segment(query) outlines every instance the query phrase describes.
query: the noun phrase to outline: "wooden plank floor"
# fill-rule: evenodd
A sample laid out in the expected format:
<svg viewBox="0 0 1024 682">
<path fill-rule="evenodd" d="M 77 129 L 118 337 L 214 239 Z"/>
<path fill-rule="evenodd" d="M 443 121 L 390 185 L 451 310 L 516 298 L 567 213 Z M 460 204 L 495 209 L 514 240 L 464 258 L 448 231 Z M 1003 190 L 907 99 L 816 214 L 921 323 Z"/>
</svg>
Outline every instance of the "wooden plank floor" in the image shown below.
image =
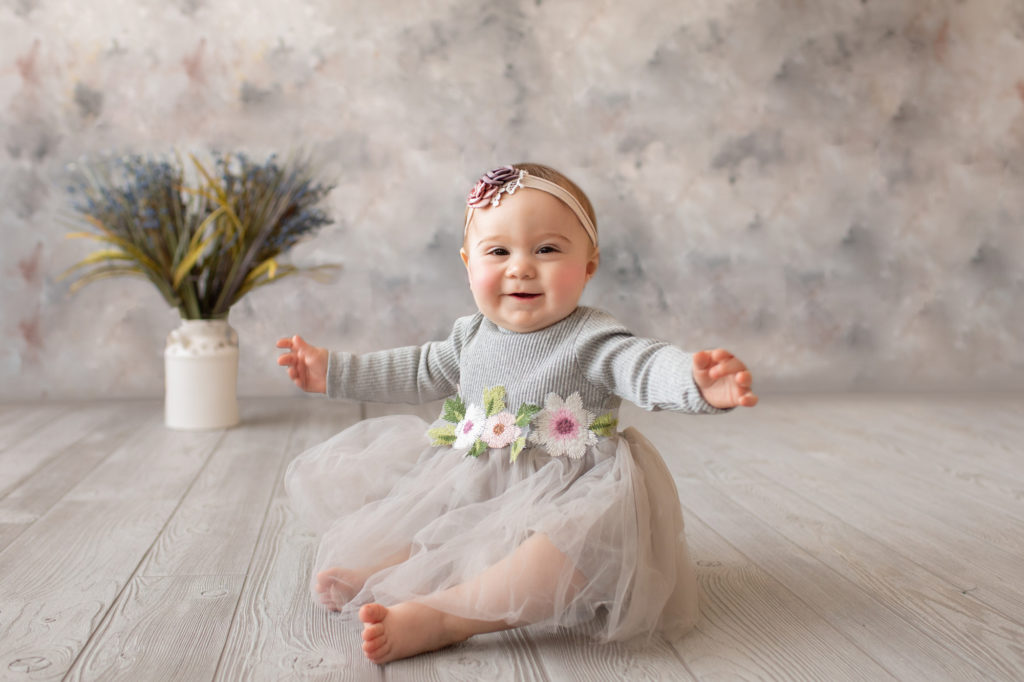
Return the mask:
<svg viewBox="0 0 1024 682">
<path fill-rule="evenodd" d="M 622 425 L 635 424 L 661 449 L 678 486 L 702 591 L 702 622 L 682 641 L 629 642 L 602 646 L 589 642 L 585 629 L 544 636 L 527 628 L 482 636 L 448 649 L 380 667 L 362 658 L 359 627 L 313 605 L 305 591 L 317 539 L 292 516 L 281 486 L 283 469 L 294 455 L 363 417 L 401 411 L 430 415 L 434 407 L 377 407 L 304 398 L 242 400 L 243 425 L 226 431 L 187 433 L 166 430 L 159 401 L 0 404 L 0 680 L 677 680 L 700 679 L 915 680 L 1024 679 L 1024 394 L 980 397 L 866 396 L 768 397 L 758 408 L 715 418 L 623 410 Z"/>
</svg>

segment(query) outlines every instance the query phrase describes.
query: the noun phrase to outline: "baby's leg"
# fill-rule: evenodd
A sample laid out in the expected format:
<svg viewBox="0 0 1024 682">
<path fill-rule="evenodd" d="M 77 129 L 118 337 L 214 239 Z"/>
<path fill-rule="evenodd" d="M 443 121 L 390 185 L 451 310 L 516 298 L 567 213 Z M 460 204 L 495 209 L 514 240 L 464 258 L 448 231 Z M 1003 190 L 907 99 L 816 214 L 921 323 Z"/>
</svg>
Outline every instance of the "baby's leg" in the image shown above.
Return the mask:
<svg viewBox="0 0 1024 682">
<path fill-rule="evenodd" d="M 331 611 L 338 611 L 356 595 L 362 588 L 365 582 L 370 576 L 379 571 L 407 560 L 410 556 L 411 546 L 408 546 L 387 557 L 372 567 L 360 569 L 349 569 L 337 567 L 327 569 L 317 574 L 315 589 L 319 596 L 321 603 Z"/>
<path fill-rule="evenodd" d="M 585 578 L 551 542 L 544 534 L 534 534 L 509 556 L 490 567 L 472 580 L 421 600 L 406 602 L 387 608 L 379 604 L 365 604 L 358 615 L 364 624 L 363 647 L 366 656 L 376 663 L 383 663 L 437 649 L 464 640 L 473 635 L 501 630 L 538 621 L 553 615 L 556 591 L 565 590 L 567 601 L 584 584 Z M 478 620 L 452 615 L 444 607 L 460 605 L 476 608 L 482 613 L 520 613 L 513 623 L 503 620 Z"/>
</svg>

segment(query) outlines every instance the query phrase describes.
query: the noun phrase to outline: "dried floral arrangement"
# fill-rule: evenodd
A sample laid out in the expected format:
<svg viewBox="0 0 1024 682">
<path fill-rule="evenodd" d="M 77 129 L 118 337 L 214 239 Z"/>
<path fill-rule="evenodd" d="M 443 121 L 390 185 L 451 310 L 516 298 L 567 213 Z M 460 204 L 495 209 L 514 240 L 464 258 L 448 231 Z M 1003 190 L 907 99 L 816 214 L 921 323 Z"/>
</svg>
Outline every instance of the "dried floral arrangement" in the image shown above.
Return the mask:
<svg viewBox="0 0 1024 682">
<path fill-rule="evenodd" d="M 120 276 L 144 277 L 154 284 L 169 305 L 178 309 L 183 319 L 222 319 L 248 291 L 297 273 L 323 277 L 337 265 L 301 268 L 278 260 L 294 245 L 332 222 L 320 205 L 332 187 L 315 182 L 311 162 L 297 157 L 281 163 L 274 154 L 260 164 L 244 154 L 223 154 L 204 164 L 193 154 L 188 165 L 179 157 L 133 155 L 74 166 L 70 191 L 78 230 L 67 236 L 101 241 L 102 247 L 68 269 L 63 276 L 74 276 L 72 292 L 99 279 Z M 82 221 L 88 229 L 81 232 Z"/>
</svg>

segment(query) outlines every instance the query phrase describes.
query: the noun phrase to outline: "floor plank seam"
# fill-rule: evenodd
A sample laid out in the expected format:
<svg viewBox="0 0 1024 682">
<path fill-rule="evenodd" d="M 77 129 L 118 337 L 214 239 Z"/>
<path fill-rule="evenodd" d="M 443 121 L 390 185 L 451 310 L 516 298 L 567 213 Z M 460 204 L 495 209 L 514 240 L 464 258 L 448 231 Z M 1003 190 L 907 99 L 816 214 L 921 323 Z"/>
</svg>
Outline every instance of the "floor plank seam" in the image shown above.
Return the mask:
<svg viewBox="0 0 1024 682">
<path fill-rule="evenodd" d="M 296 435 L 300 420 L 297 412 L 293 409 L 291 413 L 289 436 L 279 457 L 277 472 L 269 489 L 259 530 L 255 537 L 240 590 L 231 617 L 211 680 L 217 680 L 222 667 L 229 642 L 235 629 L 239 611 L 250 583 L 253 563 L 255 559 L 257 550 L 264 539 L 268 520 L 276 494 L 287 460 L 287 454 Z"/>
<path fill-rule="evenodd" d="M 763 567 L 729 539 L 714 530 L 714 525 L 683 503 L 684 515 L 691 515 L 698 519 L 702 524 L 716 533 L 722 542 L 732 548 L 735 553 L 743 558 L 752 566 L 763 573 L 807 609 L 818 616 L 837 636 L 847 642 L 895 680 L 900 678 L 889 667 L 877 660 L 874 656 L 832 623 L 828 613 L 822 613 L 768 569 Z M 774 529 L 770 529 L 786 544 L 805 554 L 821 568 L 825 569 L 836 576 L 842 581 L 849 584 L 857 591 L 873 598 L 866 590 L 822 562 L 817 557 L 779 533 Z M 700 480 L 700 484 L 710 486 L 724 496 L 731 499 L 726 492 L 706 480 Z M 753 516 L 752 511 L 735 502 L 731 502 L 746 514 Z"/>
<path fill-rule="evenodd" d="M 7 489 L 0 493 L 0 503 L 4 500 L 12 493 L 34 476 L 48 464 L 59 457 L 70 448 L 73 447 L 95 431 L 102 427 L 102 424 L 93 427 L 77 439 L 39 462 L 37 466 L 23 475 L 16 481 L 10 484 Z M 26 438 L 21 440 L 27 440 L 27 436 Z"/>
<path fill-rule="evenodd" d="M 946 585 L 952 590 L 964 594 L 977 590 L 976 584 L 965 591 L 962 587 L 955 584 L 945 577 L 935 572 L 929 565 L 922 563 L 913 557 L 903 552 L 899 547 L 876 536 L 851 520 L 842 519 L 827 509 L 809 499 L 793 488 L 787 485 L 781 479 L 759 471 L 760 475 L 802 500 L 806 504 L 812 506 L 828 516 L 855 529 L 859 533 L 871 537 L 877 542 L 930 575 L 938 581 Z M 1007 614 L 999 607 L 983 602 L 989 608 L 996 611 L 1009 620 L 1013 620 L 1013 617 Z"/>
<path fill-rule="evenodd" d="M 980 592 L 978 586 L 974 586 L 965 590 L 956 590 L 969 599 L 974 603 L 979 605 L 998 614 L 1005 619 L 1019 625 L 1024 632 L 1024 617 L 1012 615 L 1005 612 L 1000 606 L 991 604 L 977 597 Z"/>
<path fill-rule="evenodd" d="M 103 622 L 110 618 L 126 592 L 136 577 L 146 577 L 139 575 L 139 571 L 158 543 L 198 480 L 206 469 L 226 437 L 226 430 L 209 451 L 204 462 L 179 498 L 175 507 L 171 512 L 147 549 L 141 556 L 135 567 L 107 608 L 99 619 L 99 624 L 89 635 L 71 661 L 64 679 L 73 671 L 79 660 L 101 631 Z"/>
<path fill-rule="evenodd" d="M 841 519 L 831 512 L 803 496 L 799 492 L 776 478 L 762 472 L 757 473 L 825 515 L 849 526 L 858 532 L 869 537 L 906 561 L 913 564 L 930 575 L 937 581 L 948 586 L 951 590 L 959 592 L 959 588 L 912 557 L 907 555 L 891 544 L 873 535 L 850 520 Z M 845 577 L 835 569 L 820 561 L 817 557 L 776 530 L 771 528 L 772 532 L 779 536 L 781 540 L 805 553 L 822 567 L 850 584 L 873 602 L 886 609 L 908 627 L 915 630 L 941 648 L 949 650 L 949 644 L 936 637 L 930 629 L 923 628 L 911 621 L 899 610 L 891 606 L 890 602 Z M 976 662 L 957 651 L 952 651 L 962 662 L 983 676 L 989 673 L 978 667 Z M 983 605 L 1005 617 L 1001 611 L 988 604 Z M 749 513 L 753 513 L 749 508 L 737 502 L 740 507 Z M 827 616 L 810 607 L 823 618 Z M 878 664 L 892 674 L 884 665 L 876 660 Z M 869 658 L 875 659 L 866 652 Z"/>
<path fill-rule="evenodd" d="M 0 454 L 1 454 L 19 445 L 24 441 L 32 437 L 32 429 L 34 429 L 38 426 L 47 423 L 46 417 L 38 419 L 39 425 L 33 425 L 31 429 L 27 430 L 26 433 L 19 436 L 14 440 L 6 443 L 0 446 Z M 36 418 L 32 417 L 28 417 L 34 421 Z"/>
<path fill-rule="evenodd" d="M 524 651 L 529 662 L 535 670 L 539 671 L 544 682 L 551 682 L 551 678 L 540 654 L 533 639 L 525 628 L 521 627 L 509 631 L 504 635 L 510 640 L 520 640 L 519 648 Z M 517 679 L 526 679 L 525 671 L 517 676 Z M 517 670 L 520 663 L 519 658 L 514 659 Z"/>
<path fill-rule="evenodd" d="M 1024 510 L 990 501 L 986 496 L 974 494 L 970 491 L 952 485 L 950 480 L 946 477 L 929 476 L 928 470 L 913 467 L 901 469 L 890 469 L 886 472 L 919 485 L 934 486 L 938 480 L 938 487 L 953 495 L 970 497 L 973 503 L 986 508 L 994 514 L 1009 516 L 1020 522 L 1024 522 Z M 904 443 L 896 443 L 882 435 L 872 437 L 880 444 L 884 442 L 901 456 L 912 456 L 913 451 Z M 1003 482 L 1024 488 L 1024 479 L 1018 478 L 1008 471 L 999 471 L 998 475 Z M 991 463 L 986 467 L 983 462 L 981 467 L 974 466 L 974 472 L 995 477 L 998 473 L 991 469 Z M 824 438 L 835 436 L 818 424 L 812 424 L 807 428 L 814 429 L 815 433 Z M 856 437 L 856 433 L 851 434 L 847 432 L 847 437 Z M 955 453 L 962 456 L 968 453 Z"/>
<path fill-rule="evenodd" d="M 700 678 L 693 670 L 674 644 L 666 638 L 664 638 L 669 649 L 682 666 L 693 680 L 699 680 Z"/>
<path fill-rule="evenodd" d="M 0 555 L 19 538 L 23 534 L 32 529 L 39 520 L 43 518 L 66 498 L 76 486 L 72 485 L 50 504 L 29 523 L 16 534 L 7 540 L 7 544 L 0 551 Z M 101 459 L 92 467 L 83 474 L 82 479 L 86 478 L 102 465 L 117 452 L 117 447 Z M 4 500 L 26 482 L 42 467 L 40 467 L 30 475 L 25 477 L 15 485 L 11 486 L 7 493 L 0 497 L 0 503 Z M 78 443 L 81 439 L 68 446 L 69 448 Z"/>
</svg>

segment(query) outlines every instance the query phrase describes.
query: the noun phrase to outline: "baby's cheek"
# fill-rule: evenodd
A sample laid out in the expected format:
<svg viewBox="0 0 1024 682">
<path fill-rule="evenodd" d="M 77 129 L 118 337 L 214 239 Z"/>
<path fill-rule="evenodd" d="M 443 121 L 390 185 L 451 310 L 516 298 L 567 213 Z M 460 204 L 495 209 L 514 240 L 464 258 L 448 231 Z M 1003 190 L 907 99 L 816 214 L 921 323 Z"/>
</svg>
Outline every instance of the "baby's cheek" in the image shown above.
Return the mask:
<svg viewBox="0 0 1024 682">
<path fill-rule="evenodd" d="M 471 288 L 479 293 L 483 293 L 493 289 L 499 285 L 501 278 L 499 273 L 483 270 L 475 271 L 471 274 L 470 279 Z"/>
<path fill-rule="evenodd" d="M 565 292 L 581 291 L 587 280 L 586 273 L 586 267 L 583 265 L 562 268 L 557 274 L 555 280 L 555 285 L 561 290 Z"/>
</svg>

